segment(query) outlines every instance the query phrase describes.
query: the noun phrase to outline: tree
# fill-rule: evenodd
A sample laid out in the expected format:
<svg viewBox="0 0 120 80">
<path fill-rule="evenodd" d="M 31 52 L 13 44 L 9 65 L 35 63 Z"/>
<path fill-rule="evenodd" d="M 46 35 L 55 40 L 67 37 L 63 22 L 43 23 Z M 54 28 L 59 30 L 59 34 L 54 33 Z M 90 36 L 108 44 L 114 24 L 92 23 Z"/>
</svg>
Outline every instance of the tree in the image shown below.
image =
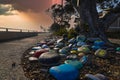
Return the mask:
<svg viewBox="0 0 120 80">
<path fill-rule="evenodd" d="M 80 19 L 81 23 L 82 26 L 87 23 L 89 27 L 90 35 L 91 36 L 97 37 L 98 36 L 108 44 L 110 44 L 107 37 L 106 38 L 105 32 L 108 28 L 110 25 L 111 24 L 118 18 L 119 15 L 120 17 L 120 2 L 119 2 L 116 0 L 80 0 L 79 6 L 76 5 L 75 0 L 72 0 L 74 2 L 71 2 L 76 9 L 80 15 Z M 99 14 L 96 7 L 97 4 L 100 5 L 100 9 L 102 9 L 102 11 L 105 11 L 107 8 L 108 12 L 104 17 L 100 18 L 99 19 Z M 113 5 L 116 4 L 116 6 Z M 71 0 L 67 0 L 70 1 L 71 1 Z"/>
<path fill-rule="evenodd" d="M 82 27 L 80 31 L 82 31 L 83 34 L 84 32 L 86 36 L 92 37 L 99 37 L 107 43 L 105 44 L 109 44 L 110 46 L 110 43 L 106 35 L 105 36 L 105 31 L 107 30 L 111 23 L 112 24 L 120 15 L 120 1 L 116 0 L 66 0 L 65 6 L 63 8 L 62 6 L 57 9 L 58 10 L 52 10 L 55 12 L 53 16 L 58 16 L 63 19 L 60 20 L 63 20 L 64 22 L 64 20 L 69 21 L 70 18 L 72 14 L 74 14 L 78 13 L 80 17 L 79 22 L 80 20 L 80 25 L 78 26 Z M 99 11 L 103 12 L 103 14 L 104 14 L 106 15 L 100 18 L 99 13 L 98 11 L 99 9 Z M 86 34 L 86 30 L 84 29 L 85 25 L 87 28 L 88 26 L 87 35 Z M 107 13 L 106 14 L 104 13 L 106 10 Z M 58 15 L 58 13 L 60 14 L 62 15 Z M 63 21 L 59 22 L 61 23 Z M 96 9 L 98 8 L 98 10 Z M 66 19 L 67 17 L 67 20 Z"/>
</svg>

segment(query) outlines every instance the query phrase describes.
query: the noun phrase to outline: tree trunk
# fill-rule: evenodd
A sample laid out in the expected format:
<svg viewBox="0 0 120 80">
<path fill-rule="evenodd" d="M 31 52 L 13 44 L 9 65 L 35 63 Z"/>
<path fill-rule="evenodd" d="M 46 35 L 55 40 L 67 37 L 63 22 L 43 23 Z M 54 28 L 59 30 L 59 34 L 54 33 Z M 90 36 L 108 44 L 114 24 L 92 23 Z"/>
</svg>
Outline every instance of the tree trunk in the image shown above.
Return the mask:
<svg viewBox="0 0 120 80">
<path fill-rule="evenodd" d="M 78 11 L 80 15 L 81 23 L 83 25 L 87 23 L 89 27 L 89 33 L 90 35 L 88 36 L 93 37 L 99 37 L 108 44 L 109 44 L 109 41 L 105 34 L 105 33 L 102 27 L 101 28 L 101 24 L 99 22 L 99 18 L 98 13 L 96 9 L 96 0 L 80 0 L 81 2 L 80 1 L 80 6 L 75 8 L 78 10 Z"/>
</svg>

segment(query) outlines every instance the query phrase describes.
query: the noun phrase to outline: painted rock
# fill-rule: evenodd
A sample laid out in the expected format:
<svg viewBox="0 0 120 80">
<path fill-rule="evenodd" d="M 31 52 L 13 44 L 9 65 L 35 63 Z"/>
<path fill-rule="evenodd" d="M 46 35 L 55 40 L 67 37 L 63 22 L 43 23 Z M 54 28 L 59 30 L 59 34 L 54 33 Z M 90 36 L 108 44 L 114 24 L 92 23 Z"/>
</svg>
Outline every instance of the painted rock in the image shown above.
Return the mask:
<svg viewBox="0 0 120 80">
<path fill-rule="evenodd" d="M 100 41 L 102 39 L 98 38 L 87 38 L 86 42 L 87 41 L 90 42 L 92 42 L 92 43 L 96 41 Z"/>
<path fill-rule="evenodd" d="M 42 48 L 39 46 L 37 47 L 33 47 L 32 50 L 40 50 Z"/>
<path fill-rule="evenodd" d="M 116 51 L 119 51 L 120 53 L 120 47 L 118 47 L 117 46 Z"/>
<path fill-rule="evenodd" d="M 34 51 L 30 51 L 29 54 L 32 55 L 36 52 Z"/>
<path fill-rule="evenodd" d="M 39 58 L 39 62 L 44 65 L 49 65 L 47 66 L 52 65 L 58 64 L 60 59 L 60 55 L 56 53 L 53 53 L 48 52 L 41 54 Z"/>
<path fill-rule="evenodd" d="M 83 46 L 78 48 L 78 52 L 89 53 L 90 53 L 90 49 L 86 46 Z"/>
<path fill-rule="evenodd" d="M 72 54 L 76 54 L 79 53 L 75 50 L 71 50 L 70 53 Z"/>
<path fill-rule="evenodd" d="M 63 39 L 59 39 L 58 38 L 57 43 L 59 43 L 63 42 Z"/>
<path fill-rule="evenodd" d="M 34 57 L 29 57 L 29 61 L 38 61 L 38 58 Z"/>
<path fill-rule="evenodd" d="M 97 50 L 101 48 L 100 46 L 92 46 L 92 47 L 93 50 Z"/>
<path fill-rule="evenodd" d="M 68 55 L 66 58 L 66 59 L 71 60 L 77 60 L 78 58 L 76 54 L 70 54 L 72 55 Z"/>
<path fill-rule="evenodd" d="M 77 36 L 76 39 L 77 42 L 81 41 L 85 41 L 86 39 L 87 38 L 83 35 L 79 35 L 81 36 Z"/>
<path fill-rule="evenodd" d="M 64 49 L 60 49 L 59 52 L 61 54 L 67 54 L 68 52 L 68 50 L 67 50 L 63 48 Z"/>
<path fill-rule="evenodd" d="M 77 44 L 78 47 L 80 47 L 84 45 L 86 45 L 86 43 L 84 42 L 80 42 L 80 40 Z"/>
<path fill-rule="evenodd" d="M 94 54 L 99 57 L 104 58 L 107 56 L 107 51 L 103 49 L 98 49 Z"/>
<path fill-rule="evenodd" d="M 84 64 L 87 63 L 88 59 L 87 56 L 83 56 L 80 60 L 80 62 Z"/>
<path fill-rule="evenodd" d="M 67 41 L 70 43 L 72 43 L 70 44 L 76 43 L 76 39 L 74 38 L 71 39 Z"/>
<path fill-rule="evenodd" d="M 40 50 L 36 52 L 35 52 L 33 56 L 37 58 L 39 58 L 39 56 L 43 53 L 50 51 L 48 50 L 42 49 Z"/>
<path fill-rule="evenodd" d="M 81 69 L 83 66 L 83 65 L 80 61 L 74 60 L 65 60 L 64 64 L 65 62 L 65 64 L 69 64 L 73 66 L 77 69 Z"/>
<path fill-rule="evenodd" d="M 87 74 L 86 73 L 85 78 L 87 78 L 87 80 L 101 80 L 99 78 L 91 74 Z"/>
<path fill-rule="evenodd" d="M 105 42 L 103 41 L 95 41 L 94 44 L 96 46 L 104 46 L 105 44 Z"/>
<path fill-rule="evenodd" d="M 65 44 L 61 42 L 59 43 L 57 43 L 55 47 L 59 48 L 63 48 Z"/>
<path fill-rule="evenodd" d="M 97 77 L 101 80 L 109 80 L 107 77 L 102 74 L 99 74 L 99 73 L 95 75 Z"/>
<path fill-rule="evenodd" d="M 45 44 L 43 45 L 42 46 L 43 50 L 45 48 L 50 48 Z"/>
<path fill-rule="evenodd" d="M 82 58 L 85 54 L 84 53 L 80 53 L 79 52 L 78 57 Z"/>
<path fill-rule="evenodd" d="M 49 69 L 49 73 L 53 76 L 58 80 L 76 80 L 77 79 L 79 75 L 79 71 L 73 66 L 69 64 L 63 64 L 61 65 L 52 67 Z"/>
</svg>

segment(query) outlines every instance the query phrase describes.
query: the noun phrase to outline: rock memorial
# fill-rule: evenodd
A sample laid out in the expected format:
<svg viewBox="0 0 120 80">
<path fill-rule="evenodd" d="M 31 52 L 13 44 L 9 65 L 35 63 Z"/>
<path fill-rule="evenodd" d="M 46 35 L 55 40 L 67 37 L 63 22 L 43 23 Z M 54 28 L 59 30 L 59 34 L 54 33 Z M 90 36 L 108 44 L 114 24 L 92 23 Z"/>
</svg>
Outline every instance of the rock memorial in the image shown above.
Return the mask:
<svg viewBox="0 0 120 80">
<path fill-rule="evenodd" d="M 84 36 L 80 35 L 75 38 L 68 39 L 67 37 L 66 39 L 53 37 L 52 38 L 48 38 L 43 41 L 38 42 L 36 45 L 29 49 L 24 53 L 21 61 L 22 61 L 23 70 L 24 70 L 26 77 L 27 77 L 32 80 L 32 79 L 35 80 L 87 80 L 91 79 L 92 80 L 120 80 L 120 75 L 119 77 L 120 71 L 120 54 L 119 56 L 120 51 L 120 47 L 114 47 L 106 46 L 104 41 L 103 41 L 98 38 L 87 38 Z M 92 75 L 92 74 L 96 74 L 97 75 Z M 33 73 L 36 72 L 38 73 Z"/>
</svg>

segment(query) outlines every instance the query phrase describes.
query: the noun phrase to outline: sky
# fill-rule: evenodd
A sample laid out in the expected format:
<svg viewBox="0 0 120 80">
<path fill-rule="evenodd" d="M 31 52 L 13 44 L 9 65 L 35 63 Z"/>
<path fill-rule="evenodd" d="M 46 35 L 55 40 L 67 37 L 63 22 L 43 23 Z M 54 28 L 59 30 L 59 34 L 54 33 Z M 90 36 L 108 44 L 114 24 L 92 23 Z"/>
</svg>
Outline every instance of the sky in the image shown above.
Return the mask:
<svg viewBox="0 0 120 80">
<path fill-rule="evenodd" d="M 0 27 L 12 28 L 23 29 L 35 30 L 39 31 L 40 30 L 40 26 L 42 26 L 45 28 L 51 27 L 50 26 L 53 22 L 49 15 L 45 12 L 49 7 L 50 9 L 50 6 L 56 3 L 61 3 L 61 0 L 0 0 Z"/>
</svg>

